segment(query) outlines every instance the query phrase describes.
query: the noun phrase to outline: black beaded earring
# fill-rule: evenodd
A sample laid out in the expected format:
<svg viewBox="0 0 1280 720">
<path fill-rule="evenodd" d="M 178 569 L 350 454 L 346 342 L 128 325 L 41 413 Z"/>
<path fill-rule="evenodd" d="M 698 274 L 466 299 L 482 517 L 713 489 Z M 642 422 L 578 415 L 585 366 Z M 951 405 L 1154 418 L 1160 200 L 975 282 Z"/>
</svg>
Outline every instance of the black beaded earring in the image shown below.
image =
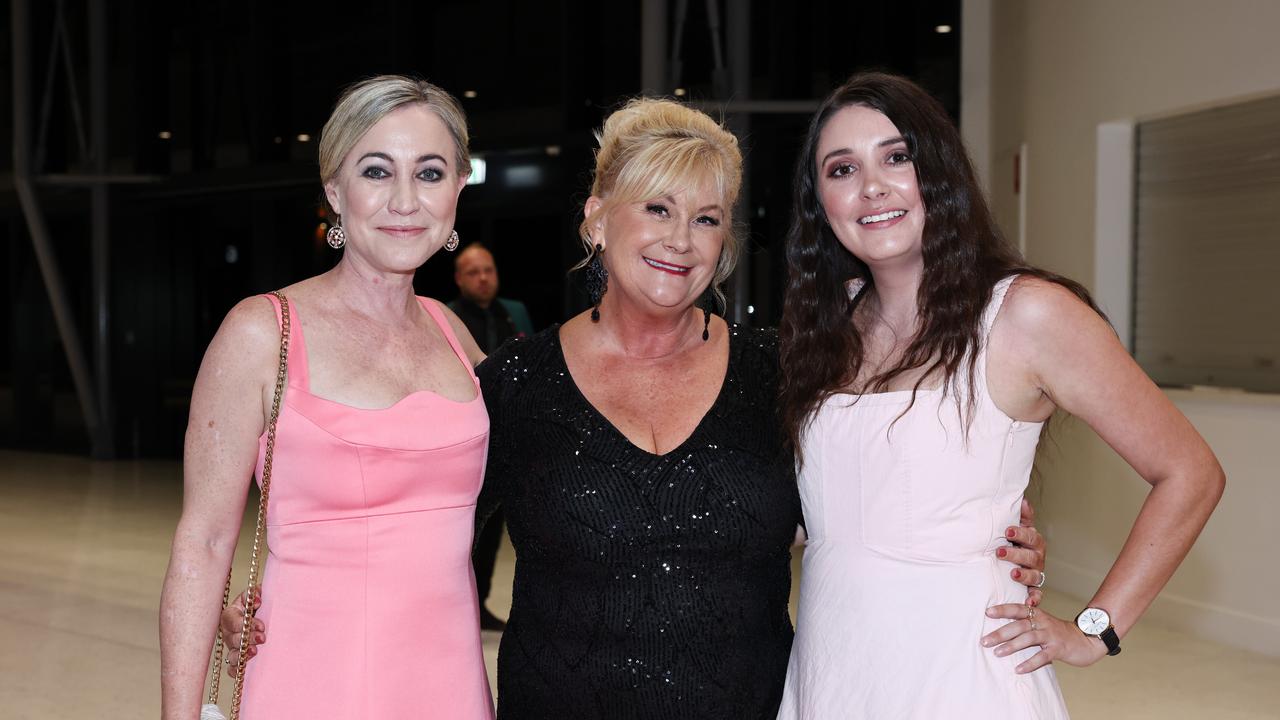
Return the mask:
<svg viewBox="0 0 1280 720">
<path fill-rule="evenodd" d="M 595 252 L 586 269 L 587 270 L 585 285 L 593 307 L 591 314 L 591 320 L 598 323 L 600 318 L 599 307 L 603 296 L 607 289 L 608 277 L 608 271 L 604 266 L 601 258 L 604 248 L 602 244 L 595 243 Z"/>
<path fill-rule="evenodd" d="M 713 287 L 708 287 L 699 299 L 698 304 L 702 309 L 704 316 L 704 327 L 702 335 L 702 341 L 707 342 L 710 336 L 709 329 L 709 325 L 714 306 L 720 306 Z"/>
</svg>

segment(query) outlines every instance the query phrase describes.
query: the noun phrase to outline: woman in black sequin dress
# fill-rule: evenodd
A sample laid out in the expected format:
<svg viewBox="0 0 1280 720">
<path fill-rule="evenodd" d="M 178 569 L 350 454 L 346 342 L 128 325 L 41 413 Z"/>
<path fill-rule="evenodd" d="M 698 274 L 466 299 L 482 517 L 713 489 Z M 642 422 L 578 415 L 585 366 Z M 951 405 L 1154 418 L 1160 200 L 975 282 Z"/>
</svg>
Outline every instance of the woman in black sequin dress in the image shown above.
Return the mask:
<svg viewBox="0 0 1280 720">
<path fill-rule="evenodd" d="M 728 337 L 728 371 L 718 398 L 687 439 L 659 454 L 638 446 L 583 397 L 567 367 L 558 327 L 510 344 L 481 365 L 479 373 L 491 412 L 490 464 L 481 502 L 502 502 L 518 557 L 510 619 L 499 650 L 499 718 L 772 718 L 778 704 L 793 632 L 788 613 L 790 547 L 800 518 L 790 455 L 781 451 L 772 405 L 777 373 L 774 333 L 719 325 L 711 334 Z"/>
<path fill-rule="evenodd" d="M 498 657 L 499 717 L 505 720 L 543 719 L 774 718 L 793 634 L 788 612 L 790 552 L 801 514 L 791 461 L 776 422 L 777 354 L 775 332 L 732 327 L 694 305 L 731 272 L 735 248 L 730 215 L 739 186 L 740 156 L 735 138 L 706 115 L 675 103 L 642 99 L 611 115 L 605 125 L 582 233 L 591 257 L 587 271 L 601 281 L 595 308 L 531 338 L 508 343 L 478 369 L 491 418 L 490 456 L 480 514 L 501 503 L 517 555 L 513 605 Z"/>
</svg>

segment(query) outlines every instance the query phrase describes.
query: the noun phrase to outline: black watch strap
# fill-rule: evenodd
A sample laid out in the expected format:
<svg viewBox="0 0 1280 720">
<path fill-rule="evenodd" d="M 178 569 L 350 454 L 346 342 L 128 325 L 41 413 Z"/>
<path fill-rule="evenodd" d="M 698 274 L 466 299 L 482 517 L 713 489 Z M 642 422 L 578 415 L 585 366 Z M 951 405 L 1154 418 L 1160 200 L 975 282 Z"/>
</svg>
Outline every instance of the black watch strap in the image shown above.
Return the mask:
<svg viewBox="0 0 1280 720">
<path fill-rule="evenodd" d="M 1119 638 L 1113 626 L 1109 626 L 1098 637 L 1103 641 L 1107 649 L 1107 655 L 1110 656 L 1118 655 L 1121 651 Z"/>
</svg>

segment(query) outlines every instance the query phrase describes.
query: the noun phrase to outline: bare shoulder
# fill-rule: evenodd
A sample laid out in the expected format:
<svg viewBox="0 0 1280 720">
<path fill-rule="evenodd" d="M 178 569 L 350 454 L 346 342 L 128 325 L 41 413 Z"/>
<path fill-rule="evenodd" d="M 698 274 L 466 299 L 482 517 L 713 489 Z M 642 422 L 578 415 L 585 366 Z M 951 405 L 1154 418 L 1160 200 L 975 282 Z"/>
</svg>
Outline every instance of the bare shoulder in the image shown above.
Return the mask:
<svg viewBox="0 0 1280 720">
<path fill-rule="evenodd" d="M 1078 369 L 1091 362 L 1105 358 L 1108 362 L 1114 360 L 1116 352 L 1123 352 L 1110 325 L 1082 299 L 1064 285 L 1024 274 L 1017 278 L 1009 289 L 991 330 L 987 369 L 988 387 L 992 398 L 1000 409 L 1012 418 L 1025 421 L 1041 421 L 1050 415 L 1059 395 L 1054 385 L 1060 384 L 1064 369 Z"/>
<path fill-rule="evenodd" d="M 280 337 L 279 320 L 273 304 L 263 296 L 252 296 L 239 301 L 226 315 L 215 336 L 214 344 L 225 341 L 239 345 L 242 349 L 264 347 L 270 348 L 278 345 Z"/>
<path fill-rule="evenodd" d="M 280 340 L 280 329 L 278 317 L 272 303 L 263 296 L 254 296 L 239 301 L 227 314 L 209 345 L 202 368 L 213 365 L 219 375 L 226 374 L 244 379 L 267 373 L 272 375 L 276 365 Z"/>
<path fill-rule="evenodd" d="M 242 428 L 244 437 L 256 438 L 264 419 L 263 400 L 278 368 L 280 330 L 273 304 L 264 297 L 256 296 L 241 300 L 228 312 L 206 351 L 193 387 L 188 441 L 200 440 L 205 428 Z"/>
<path fill-rule="evenodd" d="M 1023 275 L 1015 279 L 1007 293 L 996 322 L 1017 336 L 1041 338 L 1058 337 L 1069 338 L 1083 332 L 1111 331 L 1109 324 L 1082 299 L 1069 289 L 1058 283 L 1035 277 Z"/>
</svg>

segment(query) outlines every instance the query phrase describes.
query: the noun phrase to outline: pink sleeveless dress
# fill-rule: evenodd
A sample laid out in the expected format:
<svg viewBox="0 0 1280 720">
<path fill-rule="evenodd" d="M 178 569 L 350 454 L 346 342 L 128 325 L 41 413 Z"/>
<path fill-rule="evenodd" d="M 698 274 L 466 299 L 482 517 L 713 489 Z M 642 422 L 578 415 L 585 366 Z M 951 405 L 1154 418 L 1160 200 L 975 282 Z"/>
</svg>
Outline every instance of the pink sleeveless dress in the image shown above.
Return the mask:
<svg viewBox="0 0 1280 720">
<path fill-rule="evenodd" d="M 996 557 L 1006 527 L 1018 523 L 1020 501 L 1029 479 L 1042 423 L 1017 422 L 1003 413 L 987 394 L 985 342 L 1012 278 L 997 283 L 982 321 L 983 336 L 976 362 L 976 411 L 966 437 L 953 394 L 921 391 L 909 412 L 910 391 L 856 396 L 836 395 L 825 402 L 801 440 L 805 463 L 798 477 L 807 529 L 796 631 L 779 720 L 979 718 L 983 720 L 1066 719 L 1067 713 L 1052 666 L 1018 676 L 1013 668 L 1039 651 L 1036 646 L 1003 658 L 980 646 L 980 638 L 1008 621 L 985 618 L 987 606 L 1026 601 L 1027 589 L 1010 578 L 1013 565 Z M 961 383 L 960 398 L 968 397 L 967 384 Z"/>
<path fill-rule="evenodd" d="M 279 415 L 267 525 L 268 548 L 260 616 L 267 625 L 267 641 L 248 665 L 241 715 L 248 720 L 442 717 L 460 720 L 489 720 L 493 715 L 478 626 L 478 605 L 470 556 L 475 505 L 486 462 L 488 418 L 476 381 L 476 398 L 458 403 L 427 391 L 414 392 L 387 409 L 361 410 L 310 394 L 306 346 L 297 306 L 291 302 L 291 336 L 287 386 Z M 418 299 L 443 332 L 461 363 L 471 367 L 447 320 L 432 300 Z M 260 478 L 266 435 L 261 438 L 257 471 Z"/>
</svg>

